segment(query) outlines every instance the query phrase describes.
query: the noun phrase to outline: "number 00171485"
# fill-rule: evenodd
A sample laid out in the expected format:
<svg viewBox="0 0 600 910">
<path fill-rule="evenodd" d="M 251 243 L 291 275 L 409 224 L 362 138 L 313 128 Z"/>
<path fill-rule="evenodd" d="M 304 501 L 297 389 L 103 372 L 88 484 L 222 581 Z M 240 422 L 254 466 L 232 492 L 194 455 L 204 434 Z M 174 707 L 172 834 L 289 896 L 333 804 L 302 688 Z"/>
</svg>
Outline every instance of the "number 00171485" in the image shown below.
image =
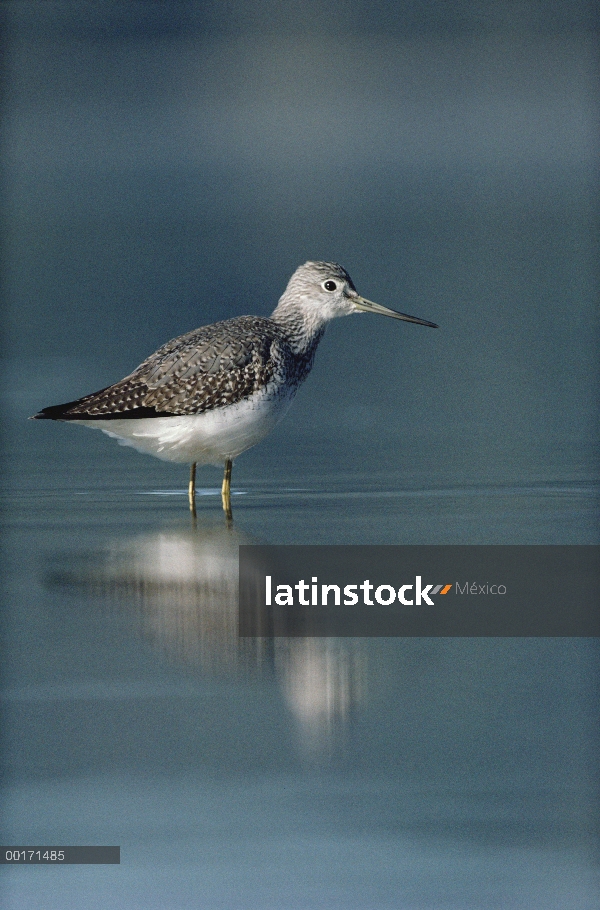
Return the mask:
<svg viewBox="0 0 600 910">
<path fill-rule="evenodd" d="M 5 858 L 7 862 L 62 862 L 65 858 L 64 850 L 48 850 L 44 851 L 22 850 L 7 850 L 5 854 Z"/>
</svg>

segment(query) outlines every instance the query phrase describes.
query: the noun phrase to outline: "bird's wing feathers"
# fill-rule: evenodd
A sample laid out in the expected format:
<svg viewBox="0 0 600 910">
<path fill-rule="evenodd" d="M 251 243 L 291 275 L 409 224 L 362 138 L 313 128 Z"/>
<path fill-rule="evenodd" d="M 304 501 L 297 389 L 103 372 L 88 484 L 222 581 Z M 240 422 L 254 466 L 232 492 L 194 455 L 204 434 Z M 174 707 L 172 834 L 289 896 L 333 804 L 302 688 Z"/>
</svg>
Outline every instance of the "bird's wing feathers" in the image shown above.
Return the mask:
<svg viewBox="0 0 600 910">
<path fill-rule="evenodd" d="M 273 347 L 282 341 L 280 329 L 270 320 L 259 317 L 240 317 L 201 328 L 166 343 L 129 375 L 114 385 L 73 402 L 45 409 L 36 416 L 67 420 L 88 419 L 109 419 L 113 417 L 145 417 L 196 414 L 242 400 L 270 382 L 276 370 Z"/>
</svg>

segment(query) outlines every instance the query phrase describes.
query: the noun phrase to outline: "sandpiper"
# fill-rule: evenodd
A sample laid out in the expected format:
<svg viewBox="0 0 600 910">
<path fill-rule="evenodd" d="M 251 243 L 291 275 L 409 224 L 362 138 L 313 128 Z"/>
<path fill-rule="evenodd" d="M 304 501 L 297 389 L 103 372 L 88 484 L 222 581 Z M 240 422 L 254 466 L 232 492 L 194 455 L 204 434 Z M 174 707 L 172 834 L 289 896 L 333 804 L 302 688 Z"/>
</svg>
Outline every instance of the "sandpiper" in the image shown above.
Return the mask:
<svg viewBox="0 0 600 910">
<path fill-rule="evenodd" d="M 271 317 L 241 316 L 196 329 L 166 343 L 120 382 L 71 402 L 42 409 L 34 418 L 67 421 L 102 430 L 122 443 L 165 460 L 191 464 L 189 487 L 189 507 L 194 515 L 196 464 L 224 464 L 222 502 L 227 518 L 231 518 L 230 486 L 233 459 L 263 439 L 286 413 L 300 385 L 311 371 L 317 347 L 330 319 L 362 312 L 376 313 L 436 329 L 436 324 L 375 304 L 359 295 L 348 273 L 337 263 L 308 261 L 294 272 Z"/>
</svg>

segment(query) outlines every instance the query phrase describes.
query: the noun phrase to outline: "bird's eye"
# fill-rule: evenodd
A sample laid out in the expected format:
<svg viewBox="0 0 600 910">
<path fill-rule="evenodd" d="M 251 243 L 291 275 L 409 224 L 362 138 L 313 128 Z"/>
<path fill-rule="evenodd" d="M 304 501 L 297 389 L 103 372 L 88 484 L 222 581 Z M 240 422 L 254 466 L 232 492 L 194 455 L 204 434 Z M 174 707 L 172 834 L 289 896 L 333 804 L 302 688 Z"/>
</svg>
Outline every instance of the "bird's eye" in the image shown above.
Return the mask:
<svg viewBox="0 0 600 910">
<path fill-rule="evenodd" d="M 336 290 L 337 286 L 335 282 L 331 280 L 329 280 L 324 282 L 323 287 L 326 290 L 332 292 Z"/>
</svg>

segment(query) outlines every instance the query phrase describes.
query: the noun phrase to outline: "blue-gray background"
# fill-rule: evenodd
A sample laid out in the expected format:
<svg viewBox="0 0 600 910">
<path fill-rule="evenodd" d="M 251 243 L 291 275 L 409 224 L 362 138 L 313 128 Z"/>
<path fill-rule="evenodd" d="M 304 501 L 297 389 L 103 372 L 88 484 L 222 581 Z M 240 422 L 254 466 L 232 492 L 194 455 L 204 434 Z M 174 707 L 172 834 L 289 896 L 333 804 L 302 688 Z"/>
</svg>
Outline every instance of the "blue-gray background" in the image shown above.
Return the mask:
<svg viewBox="0 0 600 910">
<path fill-rule="evenodd" d="M 217 674 L 208 655 L 219 650 L 204 627 L 164 632 L 189 599 L 203 616 L 198 578 L 219 565 L 217 590 L 228 600 L 231 546 L 237 543 L 597 543 L 597 173 L 597 26 L 594 5 L 582 2 L 282 3 L 4 3 L 3 220 L 6 583 L 4 695 L 5 840 L 121 843 L 126 861 L 118 871 L 55 873 L 50 899 L 36 870 L 14 870 L 5 881 L 7 906 L 91 906 L 89 888 L 100 906 L 349 907 L 597 907 L 592 865 L 597 743 L 592 722 L 597 661 L 592 645 L 580 642 L 366 642 L 359 653 L 307 651 L 264 658 L 270 674 L 248 682 L 236 658 Z M 270 313 L 295 267 L 308 258 L 337 259 L 368 298 L 441 324 L 437 331 L 365 316 L 331 324 L 310 377 L 284 423 L 234 466 L 234 537 L 221 538 L 217 469 L 202 469 L 199 526 L 194 533 L 185 514 L 186 470 L 121 449 L 99 433 L 25 420 L 40 407 L 71 399 L 118 380 L 167 338 L 236 313 Z"/>
</svg>

